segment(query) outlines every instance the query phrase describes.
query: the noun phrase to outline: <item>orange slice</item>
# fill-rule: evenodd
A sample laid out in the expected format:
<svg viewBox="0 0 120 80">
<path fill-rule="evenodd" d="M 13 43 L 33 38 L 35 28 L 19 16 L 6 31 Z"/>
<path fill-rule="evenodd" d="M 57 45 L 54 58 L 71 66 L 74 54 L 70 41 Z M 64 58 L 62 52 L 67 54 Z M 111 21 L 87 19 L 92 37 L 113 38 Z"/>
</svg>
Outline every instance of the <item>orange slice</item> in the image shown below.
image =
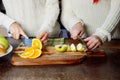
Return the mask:
<svg viewBox="0 0 120 80">
<path fill-rule="evenodd" d="M 42 49 L 42 43 L 39 39 L 35 38 L 33 39 L 32 40 L 32 46 L 33 48 Z"/>
<path fill-rule="evenodd" d="M 34 49 L 32 47 L 28 47 L 30 48 L 25 49 L 25 51 L 21 54 L 20 55 L 21 58 L 27 58 L 33 55 L 34 53 Z"/>
<path fill-rule="evenodd" d="M 28 58 L 33 59 L 37 58 L 41 55 L 42 51 L 39 49 L 34 49 L 34 54 Z"/>
</svg>

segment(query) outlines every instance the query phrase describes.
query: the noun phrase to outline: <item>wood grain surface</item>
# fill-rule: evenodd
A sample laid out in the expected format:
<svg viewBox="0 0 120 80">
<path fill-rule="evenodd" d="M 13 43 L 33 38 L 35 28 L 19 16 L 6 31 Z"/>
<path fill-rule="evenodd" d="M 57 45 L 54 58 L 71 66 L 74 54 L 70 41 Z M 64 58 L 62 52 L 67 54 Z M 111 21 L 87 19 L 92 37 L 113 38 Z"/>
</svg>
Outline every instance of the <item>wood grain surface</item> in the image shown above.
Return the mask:
<svg viewBox="0 0 120 80">
<path fill-rule="evenodd" d="M 60 64 L 73 64 L 78 63 L 84 60 L 86 56 L 87 57 L 94 57 L 92 56 L 97 57 L 99 57 L 104 56 L 103 52 L 101 56 L 101 52 L 96 52 L 95 51 L 95 55 L 91 55 L 91 52 L 88 53 L 84 52 L 57 52 L 54 47 L 55 46 L 49 46 L 43 47 L 42 51 L 42 55 L 39 57 L 35 59 L 24 59 L 19 57 L 18 54 L 23 52 L 27 47 L 23 47 L 25 46 L 16 48 L 13 54 L 11 61 L 12 64 L 16 66 L 21 66 L 36 65 L 45 65 Z M 76 44 L 78 43 L 77 39 L 76 41 L 71 40 L 67 40 L 66 39 L 65 44 L 69 44 L 73 43 Z M 97 53 L 99 54 L 96 55 L 96 53 Z"/>
</svg>

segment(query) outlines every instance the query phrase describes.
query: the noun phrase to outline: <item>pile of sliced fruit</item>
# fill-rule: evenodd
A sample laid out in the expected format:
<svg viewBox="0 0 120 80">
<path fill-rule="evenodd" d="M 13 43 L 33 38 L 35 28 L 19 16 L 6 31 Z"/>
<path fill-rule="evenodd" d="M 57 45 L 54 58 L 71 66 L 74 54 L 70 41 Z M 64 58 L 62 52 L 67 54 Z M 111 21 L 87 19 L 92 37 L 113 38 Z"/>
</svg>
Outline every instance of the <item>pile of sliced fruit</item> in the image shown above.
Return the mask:
<svg viewBox="0 0 120 80">
<path fill-rule="evenodd" d="M 32 43 L 31 47 L 26 48 L 23 53 L 22 53 L 18 55 L 22 58 L 26 58 L 33 59 L 37 58 L 41 55 L 42 51 L 42 44 L 40 40 L 35 38 L 33 40 L 32 38 Z"/>
<path fill-rule="evenodd" d="M 56 51 L 61 52 L 78 52 L 76 51 L 83 52 L 85 50 L 84 45 L 80 43 L 75 46 L 76 45 L 72 43 L 71 45 L 64 44 L 62 45 L 55 45 L 55 47 Z"/>
<path fill-rule="evenodd" d="M 5 37 L 4 36 L 0 34 L 0 56 L 6 54 L 8 47 L 9 49 L 9 44 Z"/>
</svg>

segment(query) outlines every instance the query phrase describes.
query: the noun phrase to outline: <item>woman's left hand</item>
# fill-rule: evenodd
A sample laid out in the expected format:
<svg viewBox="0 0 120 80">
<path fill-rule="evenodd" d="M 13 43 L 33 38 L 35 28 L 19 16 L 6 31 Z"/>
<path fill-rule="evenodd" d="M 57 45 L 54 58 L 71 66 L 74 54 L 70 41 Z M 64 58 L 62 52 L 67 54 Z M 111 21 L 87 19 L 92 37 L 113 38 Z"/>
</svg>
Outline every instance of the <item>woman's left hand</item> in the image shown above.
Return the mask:
<svg viewBox="0 0 120 80">
<path fill-rule="evenodd" d="M 48 40 L 48 33 L 46 32 L 42 32 L 44 33 L 38 34 L 37 38 L 39 39 L 44 43 L 46 43 Z"/>
<path fill-rule="evenodd" d="M 88 50 L 87 48 L 85 51 L 92 50 L 96 49 L 97 48 L 101 45 L 102 45 L 102 41 L 101 40 L 98 36 L 94 35 L 93 35 L 83 40 L 86 42 Z"/>
</svg>

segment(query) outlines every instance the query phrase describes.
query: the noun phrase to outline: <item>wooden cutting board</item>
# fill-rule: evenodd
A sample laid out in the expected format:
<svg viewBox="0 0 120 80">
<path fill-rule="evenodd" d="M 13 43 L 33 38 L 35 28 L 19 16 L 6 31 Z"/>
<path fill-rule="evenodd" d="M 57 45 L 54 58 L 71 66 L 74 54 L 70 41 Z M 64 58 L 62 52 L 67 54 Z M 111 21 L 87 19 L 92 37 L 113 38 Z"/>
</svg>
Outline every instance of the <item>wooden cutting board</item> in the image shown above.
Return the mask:
<svg viewBox="0 0 120 80">
<path fill-rule="evenodd" d="M 63 52 L 61 53 L 56 51 L 54 47 L 52 46 L 48 46 L 44 47 L 42 51 L 42 55 L 39 57 L 35 59 L 24 59 L 19 57 L 18 54 L 19 53 L 23 52 L 25 48 L 28 48 L 26 47 L 20 47 L 16 48 L 14 52 L 11 60 L 11 64 L 15 65 L 16 66 L 22 66 L 37 65 L 45 65 L 60 64 L 73 64 L 78 63 L 84 60 L 86 56 L 87 57 L 91 57 L 91 55 L 86 54 L 88 53 L 82 52 Z M 77 39 L 76 41 L 70 40 L 66 40 L 65 42 L 66 44 L 70 44 L 72 43 L 76 44 L 78 43 Z M 101 56 L 100 54 L 99 56 Z"/>
</svg>

